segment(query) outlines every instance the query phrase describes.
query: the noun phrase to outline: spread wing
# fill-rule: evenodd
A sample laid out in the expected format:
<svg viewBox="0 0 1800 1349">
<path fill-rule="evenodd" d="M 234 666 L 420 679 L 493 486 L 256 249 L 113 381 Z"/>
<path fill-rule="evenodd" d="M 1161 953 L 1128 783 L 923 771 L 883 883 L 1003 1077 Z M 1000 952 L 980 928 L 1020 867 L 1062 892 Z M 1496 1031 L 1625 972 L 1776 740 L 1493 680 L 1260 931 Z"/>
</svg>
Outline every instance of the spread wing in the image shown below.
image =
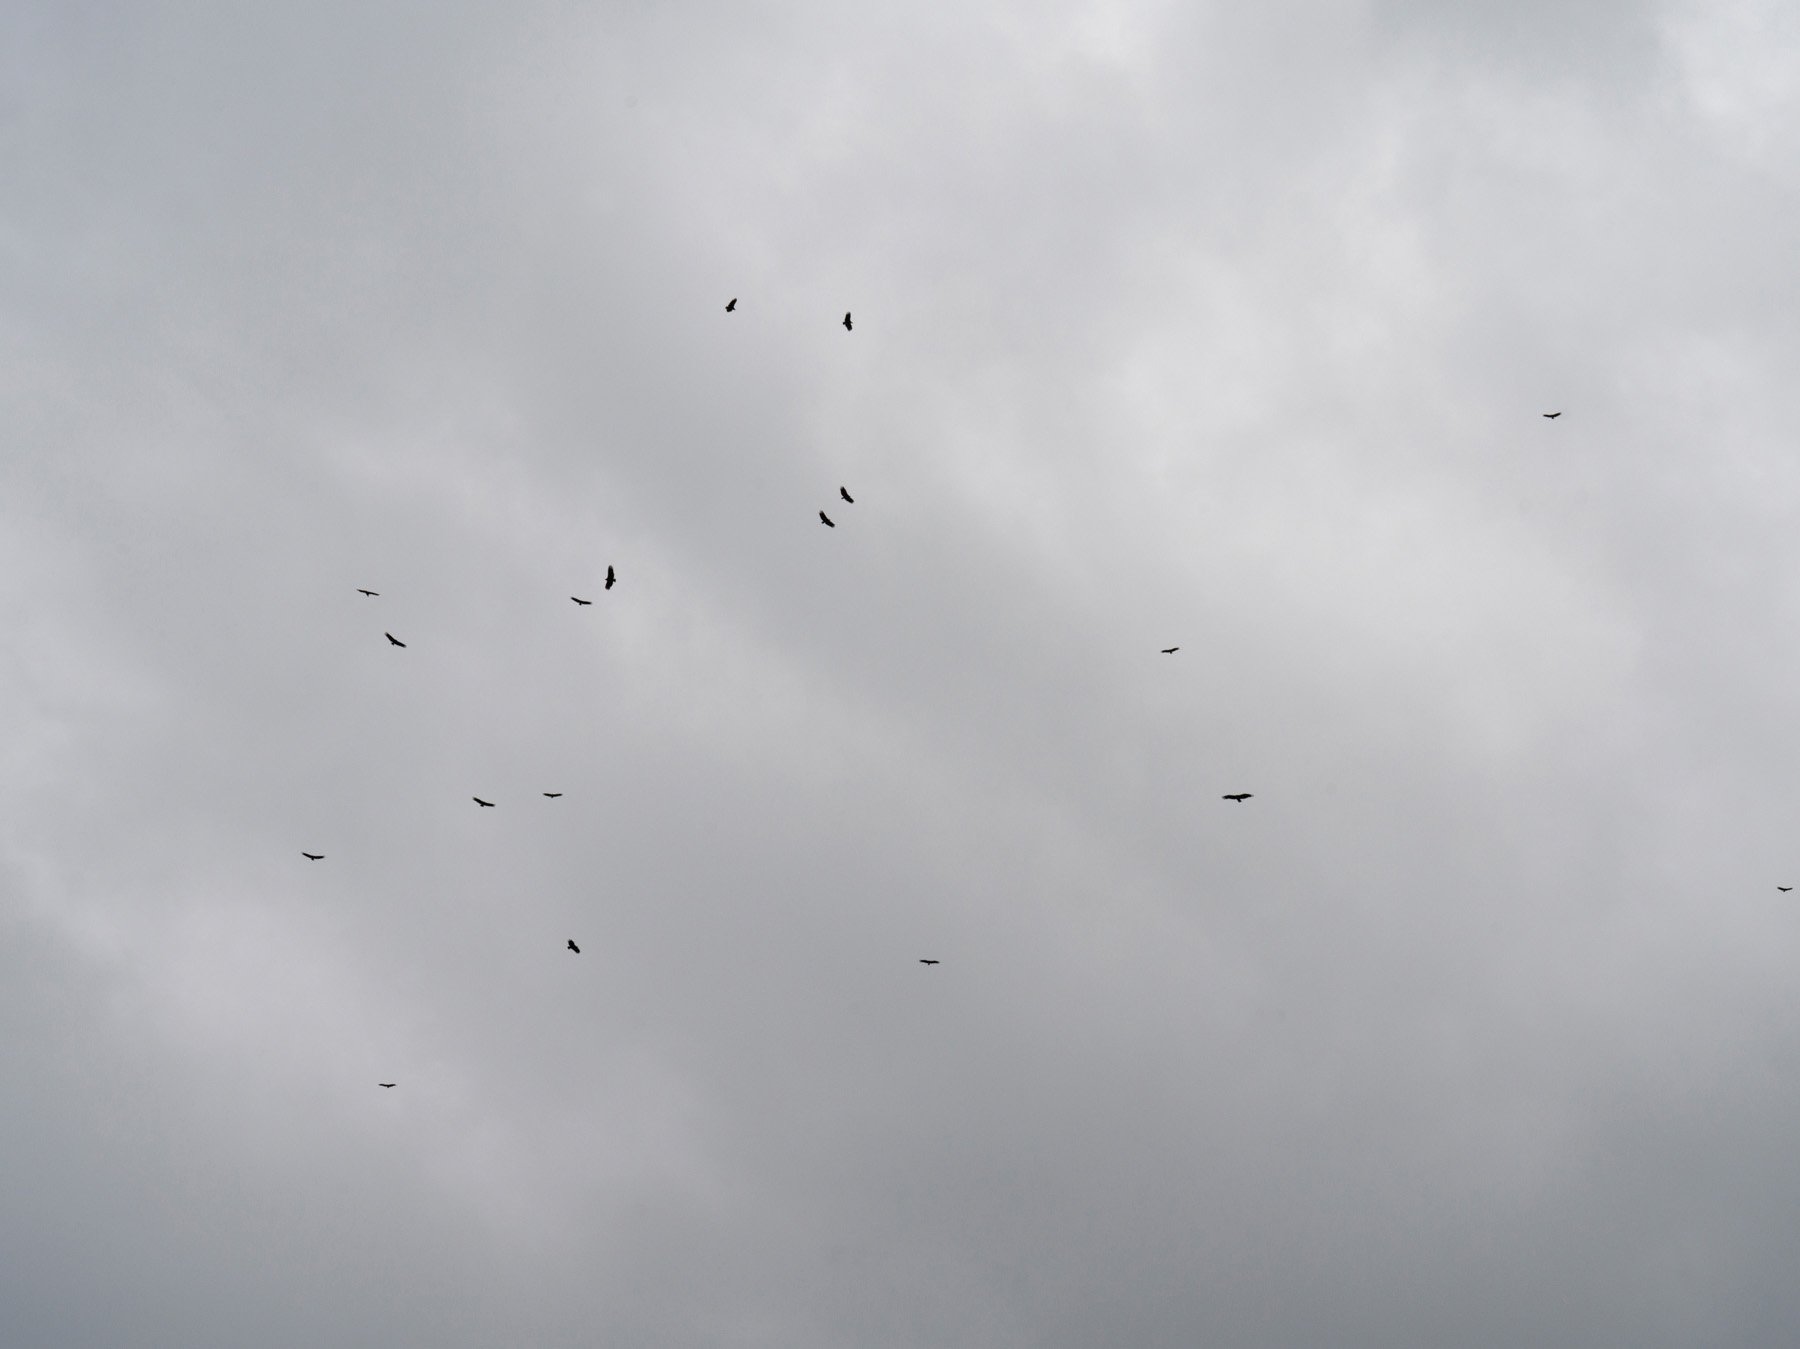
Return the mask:
<svg viewBox="0 0 1800 1349">
<path fill-rule="evenodd" d="M 840 495 L 843 500 L 848 503 L 854 504 L 854 498 L 848 493 L 846 488 L 840 486 Z"/>
<path fill-rule="evenodd" d="M 605 589 L 610 590 L 615 583 L 615 574 L 613 566 L 609 565 L 607 569 L 605 584 Z"/>
<path fill-rule="evenodd" d="M 821 510 L 819 513 L 819 518 L 826 526 L 835 528 L 835 524 L 825 512 Z"/>
<path fill-rule="evenodd" d="M 564 794 L 561 792 L 544 792 L 543 795 L 548 798 L 558 798 Z"/>
<path fill-rule="evenodd" d="M 358 593 L 370 597 L 378 597 L 379 593 L 368 589 L 358 588 Z"/>
<path fill-rule="evenodd" d="M 323 860 L 324 855 L 318 855 L 307 853 L 303 851 L 302 856 L 309 860 Z"/>
<path fill-rule="evenodd" d="M 391 633 L 384 633 L 388 641 L 394 646 L 404 648 L 406 644 L 393 636 Z"/>
<path fill-rule="evenodd" d="M 570 598 L 578 605 L 586 606 L 592 604 L 592 600 L 587 600 L 571 596 Z"/>
<path fill-rule="evenodd" d="M 493 807 L 494 803 L 482 799 L 478 797 L 472 797 L 472 799 L 478 806 L 485 807 Z"/>
</svg>

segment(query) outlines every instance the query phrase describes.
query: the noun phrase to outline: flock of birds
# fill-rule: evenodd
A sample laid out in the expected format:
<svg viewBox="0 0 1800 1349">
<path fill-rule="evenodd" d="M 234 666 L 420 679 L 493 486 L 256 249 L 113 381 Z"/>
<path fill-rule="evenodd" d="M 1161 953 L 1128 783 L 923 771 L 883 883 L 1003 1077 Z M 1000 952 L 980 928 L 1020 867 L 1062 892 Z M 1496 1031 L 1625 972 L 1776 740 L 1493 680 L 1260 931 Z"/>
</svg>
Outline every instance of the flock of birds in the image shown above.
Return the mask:
<svg viewBox="0 0 1800 1349">
<path fill-rule="evenodd" d="M 1221 799 L 1238 804 L 1251 800 L 1255 794 L 1248 792 L 1224 793 Z M 606 592 L 613 589 L 617 580 L 615 569 L 610 563 L 606 570 L 603 587 Z M 822 508 L 818 513 L 819 519 L 826 527 L 837 528 L 836 523 Z M 474 795 L 472 799 L 478 808 L 495 808 L 496 803 Z M 844 503 L 855 504 L 855 499 L 843 485 L 839 487 L 839 496 Z M 572 937 L 565 942 L 565 950 L 580 955 L 581 947 Z M 854 331 L 852 313 L 847 311 L 841 321 L 845 331 Z M 405 648 L 408 644 L 388 632 L 384 632 L 387 641 L 396 647 Z M 380 592 L 358 586 L 357 593 L 370 598 L 380 598 Z M 325 855 L 302 851 L 301 856 L 310 861 L 325 860 Z M 593 600 L 575 596 L 569 598 L 578 606 L 592 606 Z M 725 306 L 725 313 L 735 313 L 739 298 L 733 297 Z M 942 962 L 938 959 L 920 958 L 918 963 L 924 966 L 936 966 Z M 1172 655 L 1180 651 L 1179 645 L 1160 649 L 1161 654 Z M 563 792 L 542 792 L 542 796 L 551 799 L 561 798 Z M 1540 414 L 1547 419 L 1556 419 L 1563 414 L 1559 411 Z M 388 1089 L 398 1086 L 396 1082 L 379 1082 L 377 1086 Z M 1792 886 L 1777 886 L 1778 891 L 1789 892 Z"/>
</svg>

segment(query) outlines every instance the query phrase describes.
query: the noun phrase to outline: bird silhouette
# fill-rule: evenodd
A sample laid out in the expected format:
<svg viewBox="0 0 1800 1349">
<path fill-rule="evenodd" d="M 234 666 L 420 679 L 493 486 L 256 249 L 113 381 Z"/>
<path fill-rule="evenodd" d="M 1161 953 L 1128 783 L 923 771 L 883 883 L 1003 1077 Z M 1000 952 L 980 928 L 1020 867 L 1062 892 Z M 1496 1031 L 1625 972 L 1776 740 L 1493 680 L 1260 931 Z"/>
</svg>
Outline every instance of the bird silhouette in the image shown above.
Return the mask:
<svg viewBox="0 0 1800 1349">
<path fill-rule="evenodd" d="M 822 509 L 819 513 L 819 518 L 826 526 L 835 528 L 835 524 Z"/>
<path fill-rule="evenodd" d="M 391 1088 L 396 1087 L 397 1083 L 387 1082 L 378 1083 L 378 1086 L 384 1088 Z"/>
<path fill-rule="evenodd" d="M 564 794 L 561 792 L 544 792 L 543 795 L 548 798 L 558 798 Z"/>
<path fill-rule="evenodd" d="M 614 586 L 616 578 L 613 566 L 609 565 L 607 569 L 604 585 L 604 589 L 609 590 Z"/>
<path fill-rule="evenodd" d="M 852 319 L 850 311 L 846 313 L 842 322 L 846 330 L 849 331 L 853 329 Z"/>
<path fill-rule="evenodd" d="M 846 488 L 840 486 L 840 496 L 845 502 L 854 504 L 854 498 L 848 493 Z"/>
<path fill-rule="evenodd" d="M 394 646 L 404 648 L 407 644 L 394 637 L 391 633 L 384 633 L 388 641 Z"/>
<path fill-rule="evenodd" d="M 733 297 L 725 307 L 725 312 L 733 312 L 738 301 L 736 297 Z"/>
<path fill-rule="evenodd" d="M 920 959 L 919 962 L 923 965 L 936 965 L 942 963 L 938 960 L 934 959 Z"/>
<path fill-rule="evenodd" d="M 362 588 L 358 588 L 358 593 L 365 596 L 372 597 L 379 597 L 379 592 L 374 591 Z"/>
<path fill-rule="evenodd" d="M 1161 649 L 1162 654 L 1175 654 L 1179 649 L 1178 645 L 1175 647 Z"/>
<path fill-rule="evenodd" d="M 574 940 L 570 939 L 566 944 L 568 950 L 578 954 L 580 953 L 580 948 Z"/>
<path fill-rule="evenodd" d="M 1548 419 L 1554 419 L 1559 417 L 1563 414 L 1559 411 L 1558 411 L 1549 413 L 1541 414 L 1544 417 Z"/>
<path fill-rule="evenodd" d="M 1245 800 L 1249 799 L 1254 795 L 1251 793 L 1237 793 L 1235 794 L 1225 794 L 1222 799 L 1228 800 L 1240 803 Z"/>
<path fill-rule="evenodd" d="M 1789 886 L 1778 886 L 1777 889 L 1782 892 L 1790 892 L 1795 887 Z"/>
<path fill-rule="evenodd" d="M 472 800 L 480 807 L 492 808 L 495 804 L 477 797 L 472 797 Z"/>
<path fill-rule="evenodd" d="M 323 860 L 325 855 L 318 855 L 307 853 L 303 851 L 302 856 L 309 860 Z"/>
<path fill-rule="evenodd" d="M 571 596 L 570 598 L 579 606 L 590 606 L 593 601 Z"/>
</svg>

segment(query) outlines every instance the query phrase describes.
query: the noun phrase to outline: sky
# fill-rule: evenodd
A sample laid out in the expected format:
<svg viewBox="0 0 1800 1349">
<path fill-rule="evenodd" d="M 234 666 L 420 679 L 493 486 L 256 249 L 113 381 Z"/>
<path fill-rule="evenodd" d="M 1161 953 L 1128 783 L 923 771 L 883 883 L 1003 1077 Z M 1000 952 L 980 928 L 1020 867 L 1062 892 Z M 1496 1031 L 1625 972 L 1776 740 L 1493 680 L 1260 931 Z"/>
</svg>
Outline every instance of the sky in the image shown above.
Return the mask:
<svg viewBox="0 0 1800 1349">
<path fill-rule="evenodd" d="M 0 13 L 0 1338 L 23 1349 L 617 1344 L 671 1349 L 1680 1347 L 1788 1345 L 1800 1323 L 1800 994 L 1800 684 L 1800 382 L 1800 15 L 1773 0 L 1275 3 L 690 4 L 337 0 L 302 6 L 24 2 Z"/>
</svg>

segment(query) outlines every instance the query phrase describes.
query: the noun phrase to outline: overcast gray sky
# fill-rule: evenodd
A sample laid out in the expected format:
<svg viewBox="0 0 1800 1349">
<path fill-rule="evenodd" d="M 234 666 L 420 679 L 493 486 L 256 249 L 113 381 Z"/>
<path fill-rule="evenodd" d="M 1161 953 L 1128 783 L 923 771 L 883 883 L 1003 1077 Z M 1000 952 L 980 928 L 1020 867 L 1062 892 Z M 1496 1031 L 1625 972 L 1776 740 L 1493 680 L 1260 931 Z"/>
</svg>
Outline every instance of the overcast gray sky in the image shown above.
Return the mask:
<svg viewBox="0 0 1800 1349">
<path fill-rule="evenodd" d="M 1800 612 L 1800 226 L 1800 17 L 1781 3 L 820 4 L 23 3 L 0 23 L 0 1336 L 9 1347 L 486 1346 L 1495 1349 L 1791 1345 L 1800 1322 L 1800 890 Z"/>
</svg>

